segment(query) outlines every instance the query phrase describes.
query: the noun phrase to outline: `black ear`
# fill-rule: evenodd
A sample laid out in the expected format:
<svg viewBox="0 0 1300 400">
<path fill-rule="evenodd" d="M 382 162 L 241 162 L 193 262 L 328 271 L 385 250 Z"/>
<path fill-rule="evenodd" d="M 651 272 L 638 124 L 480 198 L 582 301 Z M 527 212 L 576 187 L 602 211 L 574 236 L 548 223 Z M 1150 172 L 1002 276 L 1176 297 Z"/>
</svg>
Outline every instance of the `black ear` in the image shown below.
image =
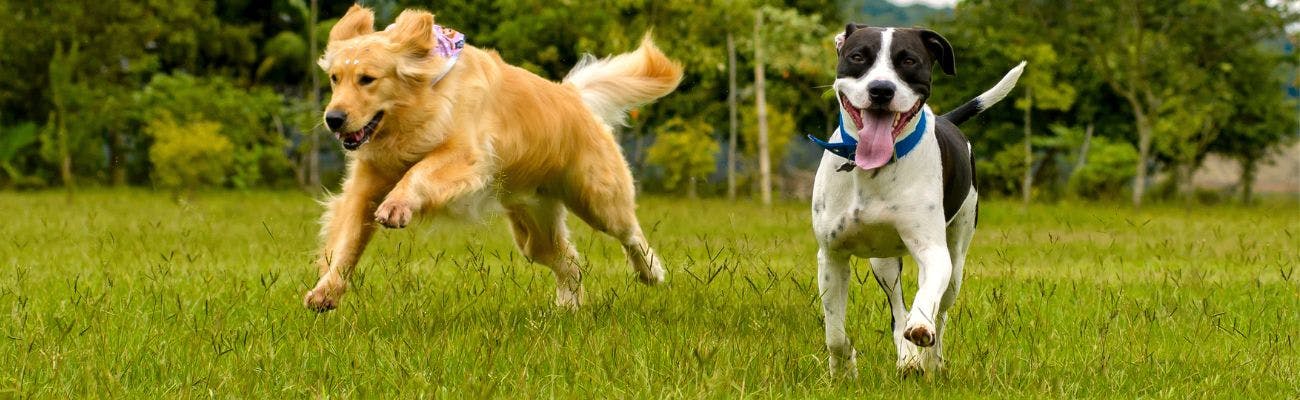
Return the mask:
<svg viewBox="0 0 1300 400">
<path fill-rule="evenodd" d="M 838 34 L 834 39 L 834 43 L 837 53 L 841 48 L 847 37 L 851 36 L 854 31 L 868 27 L 864 25 L 853 23 L 848 23 L 845 28 L 844 33 Z"/>
<path fill-rule="evenodd" d="M 928 30 L 920 30 L 920 37 L 929 52 L 938 62 L 943 72 L 949 75 L 955 75 L 955 55 L 952 47 L 947 39 L 935 32 Z"/>
<path fill-rule="evenodd" d="M 848 23 L 845 28 L 844 37 L 851 36 L 855 31 L 869 27 L 864 24 Z"/>
</svg>

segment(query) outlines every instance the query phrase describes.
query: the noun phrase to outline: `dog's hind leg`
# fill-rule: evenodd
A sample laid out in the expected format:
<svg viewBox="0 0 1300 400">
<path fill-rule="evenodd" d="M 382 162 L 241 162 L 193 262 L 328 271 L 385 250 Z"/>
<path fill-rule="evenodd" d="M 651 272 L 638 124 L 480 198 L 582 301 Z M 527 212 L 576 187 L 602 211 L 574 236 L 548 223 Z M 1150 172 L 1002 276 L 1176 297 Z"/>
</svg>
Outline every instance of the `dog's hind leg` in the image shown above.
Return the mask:
<svg viewBox="0 0 1300 400">
<path fill-rule="evenodd" d="M 974 233 L 976 221 L 978 195 L 972 190 L 963 206 L 954 217 L 948 228 L 947 243 L 951 254 L 952 266 L 952 276 L 947 290 L 942 297 L 939 306 L 939 314 L 936 320 L 936 342 L 933 348 L 928 363 L 942 369 L 944 363 L 943 354 L 943 335 L 946 327 L 947 313 L 954 303 L 960 291 L 964 274 L 964 264 Z"/>
<path fill-rule="evenodd" d="M 891 315 L 890 327 L 892 334 L 892 339 L 897 349 L 897 359 L 896 366 L 901 371 L 909 371 L 921 368 L 917 358 L 918 348 L 904 337 L 904 329 L 907 318 L 907 310 L 901 281 L 902 269 L 902 258 L 871 258 L 870 262 L 876 282 L 885 294 L 889 304 Z"/>
<path fill-rule="evenodd" d="M 531 204 L 514 204 L 506 206 L 508 216 L 513 232 L 516 244 L 522 253 L 533 261 L 550 267 L 556 275 L 556 304 L 561 307 L 575 308 L 583 302 L 584 290 L 576 250 L 568 239 L 568 233 L 565 224 L 565 208 L 559 201 L 549 198 L 542 198 Z"/>
<path fill-rule="evenodd" d="M 835 254 L 822 248 L 818 253 L 818 282 L 823 311 L 826 344 L 829 354 L 829 369 L 834 376 L 857 377 L 856 352 L 846 331 L 845 326 L 850 267 L 848 254 Z"/>
<path fill-rule="evenodd" d="M 630 171 L 615 148 L 576 163 L 571 173 L 565 196 L 565 202 L 569 209 L 594 228 L 611 236 L 620 241 L 631 264 L 638 274 L 638 279 L 644 284 L 657 284 L 663 281 L 665 273 L 661 260 L 646 240 L 636 215 L 635 192 Z"/>
</svg>

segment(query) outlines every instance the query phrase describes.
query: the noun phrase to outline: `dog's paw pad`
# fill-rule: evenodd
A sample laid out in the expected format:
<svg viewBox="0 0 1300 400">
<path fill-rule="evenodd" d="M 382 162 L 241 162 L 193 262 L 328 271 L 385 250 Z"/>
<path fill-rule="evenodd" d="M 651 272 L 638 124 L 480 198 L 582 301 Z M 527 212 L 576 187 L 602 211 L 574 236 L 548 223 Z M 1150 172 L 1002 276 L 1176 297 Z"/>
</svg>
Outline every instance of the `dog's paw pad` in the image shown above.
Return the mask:
<svg viewBox="0 0 1300 400">
<path fill-rule="evenodd" d="M 904 332 L 904 338 L 916 345 L 922 347 L 928 347 L 934 345 L 935 341 L 934 329 L 925 325 L 919 324 L 907 328 Z"/>
</svg>

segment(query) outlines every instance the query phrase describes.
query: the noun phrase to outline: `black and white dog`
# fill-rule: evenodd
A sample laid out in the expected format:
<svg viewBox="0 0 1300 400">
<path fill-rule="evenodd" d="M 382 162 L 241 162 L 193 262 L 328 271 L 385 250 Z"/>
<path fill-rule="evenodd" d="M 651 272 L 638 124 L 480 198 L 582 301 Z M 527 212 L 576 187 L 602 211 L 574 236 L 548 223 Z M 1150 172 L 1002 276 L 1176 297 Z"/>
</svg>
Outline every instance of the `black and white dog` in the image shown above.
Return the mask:
<svg viewBox="0 0 1300 400">
<path fill-rule="evenodd" d="M 905 371 L 931 371 L 943 368 L 942 339 L 946 315 L 960 289 L 964 260 L 976 225 L 978 204 L 970 144 L 956 126 L 1003 99 L 1015 85 L 1026 63 L 1016 66 L 993 88 L 944 116 L 935 115 L 925 103 L 930 93 L 932 66 L 937 62 L 944 73 L 955 74 L 954 51 L 947 40 L 933 31 L 919 29 L 877 28 L 851 24 L 835 39 L 839 59 L 834 86 L 840 102 L 840 126 L 828 142 L 812 139 L 826 149 L 816 176 L 813 195 L 813 225 L 818 244 L 818 278 L 823 306 L 826 342 L 832 374 L 856 375 L 855 352 L 844 328 L 851 256 L 869 258 L 876 280 L 888 297 L 898 368 Z M 901 285 L 901 256 L 909 252 L 919 264 L 919 287 L 909 312 L 906 308 Z"/>
</svg>

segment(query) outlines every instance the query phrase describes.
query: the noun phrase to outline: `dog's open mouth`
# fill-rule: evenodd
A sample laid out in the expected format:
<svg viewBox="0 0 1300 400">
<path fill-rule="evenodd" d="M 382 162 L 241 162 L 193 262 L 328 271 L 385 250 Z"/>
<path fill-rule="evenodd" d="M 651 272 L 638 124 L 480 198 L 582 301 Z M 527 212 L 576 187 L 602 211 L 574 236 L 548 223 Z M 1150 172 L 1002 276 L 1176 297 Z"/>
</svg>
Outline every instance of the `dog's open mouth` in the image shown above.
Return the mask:
<svg viewBox="0 0 1300 400">
<path fill-rule="evenodd" d="M 375 132 L 384 115 L 384 111 L 380 111 L 364 126 L 359 130 L 352 132 L 336 132 L 337 137 L 342 143 L 344 148 L 348 150 L 355 150 L 365 143 L 369 141 L 372 136 Z"/>
<path fill-rule="evenodd" d="M 867 170 L 878 168 L 886 164 L 894 157 L 894 141 L 902 132 L 909 122 L 920 110 L 923 103 L 918 101 L 910 110 L 904 113 L 899 113 L 883 109 L 861 109 L 853 106 L 844 94 L 839 94 L 841 106 L 849 115 L 853 122 L 858 128 L 857 134 L 859 143 L 856 148 L 854 163 L 860 168 Z"/>
</svg>

